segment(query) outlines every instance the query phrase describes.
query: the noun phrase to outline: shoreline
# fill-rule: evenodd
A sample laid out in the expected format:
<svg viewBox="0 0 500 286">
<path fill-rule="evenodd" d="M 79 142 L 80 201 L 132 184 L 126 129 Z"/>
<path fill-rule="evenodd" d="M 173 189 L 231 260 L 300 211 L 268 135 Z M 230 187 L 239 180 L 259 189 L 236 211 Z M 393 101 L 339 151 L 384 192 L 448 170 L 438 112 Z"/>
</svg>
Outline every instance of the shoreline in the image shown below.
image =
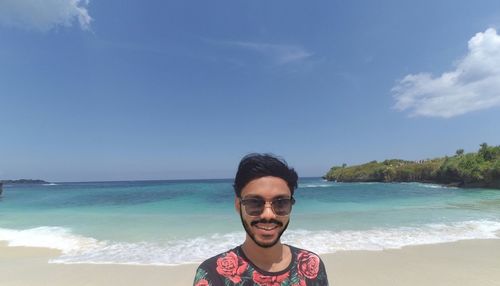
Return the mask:
<svg viewBox="0 0 500 286">
<path fill-rule="evenodd" d="M 387 181 L 369 180 L 363 181 L 365 180 L 334 180 L 326 179 L 325 177 L 321 177 L 324 181 L 335 183 L 370 183 L 393 184 L 403 184 L 407 183 L 409 184 L 413 183 L 420 184 L 437 185 L 444 188 L 449 188 L 472 189 L 487 189 L 491 190 L 500 191 L 500 185 L 496 186 L 482 185 L 478 183 L 470 184 L 466 184 L 458 182 L 445 183 L 437 181 L 428 181 L 424 180 L 420 181 L 416 180 L 417 181 Z"/>
<path fill-rule="evenodd" d="M 425 285 L 498 286 L 500 279 L 500 239 L 476 239 L 445 243 L 409 246 L 398 249 L 391 249 L 379 251 L 340 251 L 336 253 L 320 255 L 325 263 L 330 284 L 338 286 L 393 285 Z M 145 285 L 191 285 L 198 264 L 188 264 L 173 266 L 124 265 L 112 264 L 48 264 L 49 260 L 60 255 L 60 251 L 46 248 L 16 247 L 8 247 L 6 242 L 0 242 L 0 285 L 7 286 L 44 285 L 62 286 L 64 285 L 81 286 L 122 285 L 126 286 Z"/>
</svg>

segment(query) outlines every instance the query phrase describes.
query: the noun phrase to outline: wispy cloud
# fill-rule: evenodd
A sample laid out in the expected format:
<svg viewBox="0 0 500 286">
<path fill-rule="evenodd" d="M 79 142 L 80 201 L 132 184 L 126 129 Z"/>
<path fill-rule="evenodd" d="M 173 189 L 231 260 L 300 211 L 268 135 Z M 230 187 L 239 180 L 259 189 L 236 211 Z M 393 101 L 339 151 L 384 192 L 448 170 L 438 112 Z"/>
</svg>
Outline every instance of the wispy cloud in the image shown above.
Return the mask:
<svg viewBox="0 0 500 286">
<path fill-rule="evenodd" d="M 29 30 L 36 30 L 44 32 L 48 31 L 58 26 L 64 26 L 68 27 L 73 25 L 77 21 L 82 29 L 86 30 L 90 28 L 90 23 L 92 20 L 88 12 L 87 7 L 89 3 L 88 0 L 0 0 L 0 25 L 14 27 Z"/>
<path fill-rule="evenodd" d="M 302 61 L 312 56 L 312 54 L 308 52 L 303 48 L 298 46 L 263 43 L 253 42 L 225 42 L 229 45 L 231 45 L 260 53 L 265 56 L 272 58 L 277 64 L 285 64 L 295 62 Z"/>
<path fill-rule="evenodd" d="M 495 29 L 489 27 L 486 31 L 478 33 L 468 41 L 468 54 L 456 63 L 455 68 L 436 77 L 428 73 L 408 74 L 392 88 L 396 102 L 395 108 L 401 111 L 408 110 L 411 116 L 441 117 L 448 118 L 479 110 L 500 106 L 500 38 Z"/>
<path fill-rule="evenodd" d="M 257 42 L 235 41 L 219 41 L 209 40 L 209 42 L 213 44 L 222 45 L 226 47 L 237 49 L 241 49 L 253 52 L 258 54 L 270 60 L 273 64 L 282 65 L 292 63 L 296 63 L 304 61 L 311 57 L 313 54 L 309 52 L 302 47 L 294 45 L 276 44 Z"/>
</svg>

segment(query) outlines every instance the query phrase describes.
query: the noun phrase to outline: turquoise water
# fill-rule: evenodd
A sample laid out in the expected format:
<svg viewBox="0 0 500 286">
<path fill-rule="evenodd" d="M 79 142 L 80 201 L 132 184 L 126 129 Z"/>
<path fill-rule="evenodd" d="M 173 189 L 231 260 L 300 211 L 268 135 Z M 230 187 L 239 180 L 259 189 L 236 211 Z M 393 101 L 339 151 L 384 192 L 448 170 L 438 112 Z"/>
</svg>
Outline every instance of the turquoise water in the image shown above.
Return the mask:
<svg viewBox="0 0 500 286">
<path fill-rule="evenodd" d="M 0 241 L 5 241 L 12 246 L 39 246 L 60 249 L 63 254 L 50 262 L 57 263 L 104 263 L 165 265 L 198 262 L 241 243 L 244 239 L 244 233 L 238 216 L 234 209 L 234 195 L 230 180 L 198 180 L 194 181 L 146 181 L 124 182 L 64 183 L 46 185 L 4 186 L 4 193 L 0 198 Z M 283 236 L 285 242 L 321 253 L 330 253 L 341 250 L 378 250 L 418 244 L 435 243 L 478 238 L 500 238 L 497 234 L 500 229 L 500 190 L 448 188 L 436 185 L 414 183 L 400 184 L 366 183 L 339 183 L 327 182 L 319 178 L 303 178 L 295 195 L 297 203 L 294 207 L 289 228 Z"/>
</svg>

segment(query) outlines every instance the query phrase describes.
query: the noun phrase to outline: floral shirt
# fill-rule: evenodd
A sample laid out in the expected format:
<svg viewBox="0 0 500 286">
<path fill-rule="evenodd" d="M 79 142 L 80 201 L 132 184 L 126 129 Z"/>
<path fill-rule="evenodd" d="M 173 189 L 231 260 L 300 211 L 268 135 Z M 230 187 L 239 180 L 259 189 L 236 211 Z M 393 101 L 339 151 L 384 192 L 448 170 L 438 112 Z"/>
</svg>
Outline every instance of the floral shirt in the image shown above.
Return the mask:
<svg viewBox="0 0 500 286">
<path fill-rule="evenodd" d="M 315 254 L 309 251 L 289 246 L 292 254 L 292 260 L 289 266 L 284 270 L 277 272 L 268 272 L 260 269 L 249 260 L 243 252 L 240 246 L 204 261 L 198 268 L 196 274 L 193 286 L 228 286 L 232 285 L 249 286 L 328 286 L 328 281 L 324 265 L 320 258 Z"/>
</svg>

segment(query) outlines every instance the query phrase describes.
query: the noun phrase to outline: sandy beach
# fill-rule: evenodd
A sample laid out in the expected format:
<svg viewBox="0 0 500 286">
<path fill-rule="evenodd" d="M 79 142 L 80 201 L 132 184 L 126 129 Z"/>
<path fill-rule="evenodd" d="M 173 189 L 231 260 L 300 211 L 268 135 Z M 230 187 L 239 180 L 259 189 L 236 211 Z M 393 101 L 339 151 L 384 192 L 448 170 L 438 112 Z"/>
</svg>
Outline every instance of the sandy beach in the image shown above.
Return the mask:
<svg viewBox="0 0 500 286">
<path fill-rule="evenodd" d="M 331 285 L 347 286 L 366 285 L 423 285 L 500 286 L 500 239 L 493 240 L 470 240 L 451 243 L 407 247 L 396 250 L 374 251 L 345 251 L 321 256 L 326 265 Z M 5 286 L 49 285 L 54 286 L 79 286 L 122 285 L 126 286 L 139 285 L 190 285 L 197 265 L 165 266 L 105 265 L 80 264 L 68 265 L 47 263 L 49 259 L 58 255 L 58 251 L 42 248 L 8 247 L 4 244 L 0 244 L 0 285 Z"/>
</svg>

